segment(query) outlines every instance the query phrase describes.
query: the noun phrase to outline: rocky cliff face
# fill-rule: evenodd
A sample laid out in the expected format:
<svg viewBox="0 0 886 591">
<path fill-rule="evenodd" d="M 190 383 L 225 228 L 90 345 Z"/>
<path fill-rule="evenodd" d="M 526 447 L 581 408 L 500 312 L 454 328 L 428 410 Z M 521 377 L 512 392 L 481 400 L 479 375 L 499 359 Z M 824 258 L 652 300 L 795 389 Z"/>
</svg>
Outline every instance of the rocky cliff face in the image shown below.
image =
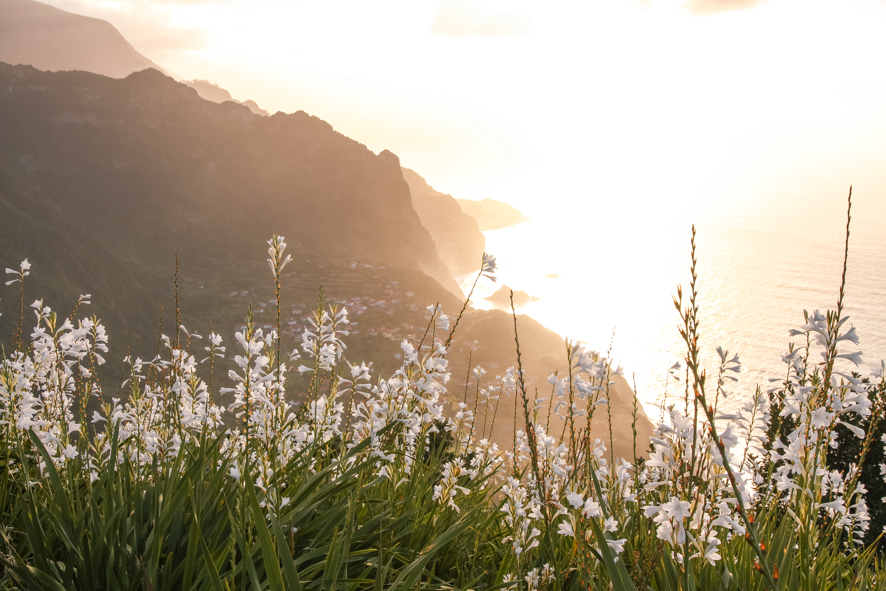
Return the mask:
<svg viewBox="0 0 886 591">
<path fill-rule="evenodd" d="M 48 5 L 30 0 L 0 0 L 0 61 L 13 64 L 28 64 L 43 70 L 84 70 L 119 78 L 147 68 L 161 69 L 156 64 L 136 51 L 110 23 L 102 20 L 73 14 Z"/>
<path fill-rule="evenodd" d="M 435 190 L 418 173 L 403 167 L 403 177 L 409 185 L 413 206 L 422 222 L 436 242 L 439 255 L 454 275 L 461 275 L 479 270 L 482 255 L 485 249 L 485 239 L 475 219 L 463 212 L 457 201 L 451 196 Z"/>
<path fill-rule="evenodd" d="M 198 257 L 233 257 L 250 250 L 273 233 L 284 235 L 297 248 L 331 257 L 357 257 L 422 269 L 454 292 L 458 288 L 437 254 L 435 244 L 412 207 L 409 189 L 401 174 L 398 157 L 386 151 L 376 155 L 360 144 L 334 131 L 328 123 L 302 112 L 261 117 L 234 103 L 217 104 L 201 99 L 194 90 L 152 69 L 118 80 L 83 72 L 42 72 L 30 67 L 0 64 L 0 149 L 23 175 L 78 226 L 140 261 L 167 260 L 176 251 Z"/>
</svg>

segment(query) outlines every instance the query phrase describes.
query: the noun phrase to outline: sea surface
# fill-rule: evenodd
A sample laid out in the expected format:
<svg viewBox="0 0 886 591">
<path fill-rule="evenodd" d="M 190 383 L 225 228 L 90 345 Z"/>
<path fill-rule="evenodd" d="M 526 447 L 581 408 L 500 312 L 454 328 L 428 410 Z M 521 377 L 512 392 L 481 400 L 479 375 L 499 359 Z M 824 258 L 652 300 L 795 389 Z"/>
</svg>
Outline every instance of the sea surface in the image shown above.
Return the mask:
<svg viewBox="0 0 886 591">
<path fill-rule="evenodd" d="M 491 308 L 484 298 L 503 285 L 539 298 L 519 309 L 565 337 L 581 341 L 612 358 L 636 384 L 637 393 L 651 419 L 659 417 L 662 400 L 682 397 L 682 384 L 668 379 L 668 370 L 686 354 L 678 329 L 679 317 L 672 301 L 679 283 L 688 299 L 691 227 L 696 226 L 697 281 L 702 353 L 709 374 L 717 374 L 717 346 L 739 355 L 743 368 L 724 406 L 735 408 L 759 386 L 768 389 L 770 378 L 783 379 L 787 371 L 782 359 L 790 341 L 789 330 L 804 324 L 803 310 L 835 309 L 843 267 L 848 190 L 784 184 L 767 192 L 690 208 L 639 205 L 628 201 L 582 199 L 565 214 L 561 207 L 533 213 L 531 221 L 505 229 L 486 232 L 487 248 L 498 260 L 497 283 L 481 279 L 473 303 L 478 307 Z M 854 191 L 844 314 L 857 329 L 864 361 L 858 370 L 867 376 L 886 358 L 886 192 Z M 465 277 L 462 286 L 468 288 L 474 277 Z"/>
</svg>

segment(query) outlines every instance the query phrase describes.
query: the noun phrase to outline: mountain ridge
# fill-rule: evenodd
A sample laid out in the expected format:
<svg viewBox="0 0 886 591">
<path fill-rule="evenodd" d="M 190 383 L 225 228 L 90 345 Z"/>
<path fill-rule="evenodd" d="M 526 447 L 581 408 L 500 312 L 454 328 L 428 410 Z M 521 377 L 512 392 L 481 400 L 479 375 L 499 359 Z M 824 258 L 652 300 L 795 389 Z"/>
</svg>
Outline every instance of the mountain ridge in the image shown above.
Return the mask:
<svg viewBox="0 0 886 591">
<path fill-rule="evenodd" d="M 0 61 L 12 64 L 32 65 L 42 70 L 56 71 L 65 70 L 82 70 L 117 78 L 122 78 L 135 71 L 152 68 L 165 73 L 161 67 L 137 51 L 112 24 L 104 20 L 71 13 L 52 6 L 31 0 L 0 0 Z"/>
<path fill-rule="evenodd" d="M 339 236 L 324 247 L 337 256 L 359 255 L 413 262 L 457 294 L 458 289 L 436 252 L 435 244 L 412 207 L 408 186 L 401 176 L 398 157 L 385 150 L 377 156 L 361 144 L 336 132 L 328 123 L 302 112 L 261 117 L 234 103 L 212 103 L 199 98 L 196 91 L 151 69 L 118 80 L 83 72 L 44 73 L 29 66 L 0 65 L 0 106 L 0 148 L 73 219 L 94 221 L 139 249 L 160 241 L 159 250 L 169 256 L 171 245 L 202 252 L 233 243 L 245 247 L 259 235 L 288 234 L 301 244 L 319 243 L 335 227 Z M 241 213 L 235 223 L 220 211 L 228 207 Z M 339 217 L 335 221 L 323 216 L 325 207 L 334 209 Z M 397 224 L 397 237 L 384 230 L 386 221 Z M 197 230 L 202 239 L 188 239 L 188 229 Z M 128 194 L 127 211 L 116 196 Z M 150 237 L 144 228 L 156 228 Z"/>
<path fill-rule="evenodd" d="M 251 100 L 240 101 L 233 98 L 230 92 L 207 80 L 197 79 L 192 80 L 181 80 L 181 82 L 197 91 L 200 97 L 215 103 L 221 103 L 229 101 L 245 106 L 251 110 L 254 114 L 265 116 L 270 116 L 269 112 L 259 107 L 255 101 Z"/>
</svg>

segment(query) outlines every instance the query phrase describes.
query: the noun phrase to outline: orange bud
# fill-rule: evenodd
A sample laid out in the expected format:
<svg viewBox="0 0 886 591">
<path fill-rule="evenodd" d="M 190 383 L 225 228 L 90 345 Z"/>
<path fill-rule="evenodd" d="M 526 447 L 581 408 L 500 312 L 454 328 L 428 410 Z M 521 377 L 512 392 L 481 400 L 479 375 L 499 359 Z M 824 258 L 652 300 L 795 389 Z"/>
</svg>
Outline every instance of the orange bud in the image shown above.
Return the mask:
<svg viewBox="0 0 886 591">
<path fill-rule="evenodd" d="M 762 572 L 762 568 L 759 562 L 756 559 L 754 565 L 757 571 Z"/>
<path fill-rule="evenodd" d="M 777 581 L 779 577 L 779 573 L 777 565 L 774 565 L 773 579 Z"/>
<path fill-rule="evenodd" d="M 760 549 L 763 553 L 764 552 L 766 551 L 766 547 L 765 542 L 761 542 L 760 545 Z"/>
</svg>

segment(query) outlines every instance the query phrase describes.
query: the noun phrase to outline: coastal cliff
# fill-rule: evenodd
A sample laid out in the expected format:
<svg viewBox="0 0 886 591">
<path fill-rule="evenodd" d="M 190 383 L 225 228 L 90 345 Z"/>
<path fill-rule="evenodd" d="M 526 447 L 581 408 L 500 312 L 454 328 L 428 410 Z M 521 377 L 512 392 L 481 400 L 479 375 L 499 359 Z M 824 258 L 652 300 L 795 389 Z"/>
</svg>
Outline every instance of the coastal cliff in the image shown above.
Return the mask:
<svg viewBox="0 0 886 591">
<path fill-rule="evenodd" d="M 474 200 L 458 199 L 457 201 L 462 210 L 477 220 L 481 231 L 500 229 L 506 228 L 530 220 L 524 215 L 516 208 L 501 201 L 490 199 Z"/>
<path fill-rule="evenodd" d="M 451 196 L 435 190 L 418 173 L 403 167 L 403 177 L 409 185 L 413 206 L 422 222 L 434 239 L 441 259 L 446 263 L 452 274 L 456 276 L 478 271 L 482 255 L 485 250 L 485 239 L 476 219 L 462 211 L 458 201 Z"/>
</svg>

